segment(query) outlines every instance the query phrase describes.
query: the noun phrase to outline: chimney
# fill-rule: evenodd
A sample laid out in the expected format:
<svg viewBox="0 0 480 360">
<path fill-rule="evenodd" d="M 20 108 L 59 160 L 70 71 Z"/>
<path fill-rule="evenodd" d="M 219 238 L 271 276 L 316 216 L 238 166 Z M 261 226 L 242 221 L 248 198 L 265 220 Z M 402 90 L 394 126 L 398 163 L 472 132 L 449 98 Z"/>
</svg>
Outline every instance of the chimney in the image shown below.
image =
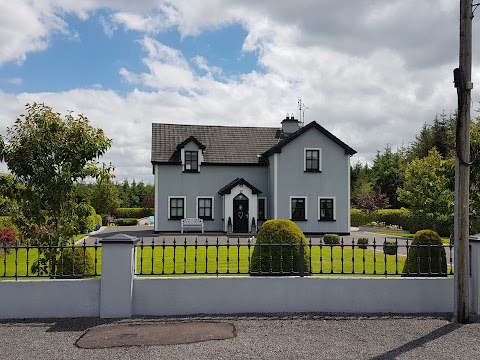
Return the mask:
<svg viewBox="0 0 480 360">
<path fill-rule="evenodd" d="M 294 118 L 293 112 L 289 118 L 288 112 L 287 115 L 285 119 L 281 121 L 282 127 L 282 136 L 283 138 L 287 137 L 292 134 L 298 130 L 299 130 L 299 122 L 298 120 Z"/>
</svg>

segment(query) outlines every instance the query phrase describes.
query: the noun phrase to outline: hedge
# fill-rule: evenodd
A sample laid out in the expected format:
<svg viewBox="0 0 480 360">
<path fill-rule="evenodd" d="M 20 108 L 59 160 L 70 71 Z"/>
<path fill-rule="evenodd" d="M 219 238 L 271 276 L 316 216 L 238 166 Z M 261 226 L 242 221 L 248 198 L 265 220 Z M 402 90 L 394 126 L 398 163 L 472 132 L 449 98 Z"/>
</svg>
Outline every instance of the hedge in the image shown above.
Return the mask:
<svg viewBox="0 0 480 360">
<path fill-rule="evenodd" d="M 137 225 L 137 223 L 138 219 L 134 218 L 119 218 L 115 220 L 115 224 L 118 226 L 132 226 Z"/>
<path fill-rule="evenodd" d="M 154 215 L 154 208 L 118 208 L 113 211 L 113 215 L 117 218 L 133 218 L 138 219 Z"/>
<path fill-rule="evenodd" d="M 351 226 L 361 226 L 373 221 L 379 222 L 383 222 L 387 225 L 399 225 L 402 229 L 407 230 L 411 233 L 415 233 L 420 230 L 429 229 L 436 231 L 441 236 L 448 237 L 453 228 L 453 217 L 450 219 L 446 217 L 436 217 L 432 214 L 427 214 L 419 212 L 413 212 L 407 209 L 401 208 L 403 209 L 383 209 L 368 213 L 358 209 L 351 209 Z"/>
</svg>

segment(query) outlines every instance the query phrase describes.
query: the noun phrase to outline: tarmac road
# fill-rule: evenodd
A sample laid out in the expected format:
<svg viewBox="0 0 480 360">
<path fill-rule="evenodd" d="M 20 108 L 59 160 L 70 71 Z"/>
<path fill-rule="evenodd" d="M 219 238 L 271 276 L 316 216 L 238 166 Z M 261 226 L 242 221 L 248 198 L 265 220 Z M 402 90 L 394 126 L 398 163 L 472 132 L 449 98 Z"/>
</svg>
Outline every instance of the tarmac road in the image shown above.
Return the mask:
<svg viewBox="0 0 480 360">
<path fill-rule="evenodd" d="M 160 318 L 113 320 L 105 320 L 89 318 L 28 320 L 0 320 L 0 358 L 9 360 L 50 359 L 60 360 L 65 359 L 99 360 L 106 359 L 167 359 L 171 360 L 206 359 L 357 359 L 480 359 L 480 324 L 477 318 L 472 318 L 472 323 L 465 325 L 450 323 L 448 314 L 433 316 L 380 315 L 376 316 L 308 314 L 298 315 L 279 314 L 274 316 L 251 315 L 174 318 Z M 174 321 L 205 321 L 226 322 L 234 325 L 236 332 L 235 338 L 176 345 L 122 347 L 99 349 L 81 349 L 74 344 L 88 329 L 100 325 L 133 323 L 138 324 L 166 323 Z"/>
</svg>

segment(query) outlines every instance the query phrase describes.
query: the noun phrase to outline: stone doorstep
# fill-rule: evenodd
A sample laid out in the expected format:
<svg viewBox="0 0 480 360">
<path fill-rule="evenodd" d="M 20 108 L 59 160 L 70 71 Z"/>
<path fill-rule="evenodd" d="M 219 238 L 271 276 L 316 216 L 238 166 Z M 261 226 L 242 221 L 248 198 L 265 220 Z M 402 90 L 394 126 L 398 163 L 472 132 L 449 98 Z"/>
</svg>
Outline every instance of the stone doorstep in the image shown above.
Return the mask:
<svg viewBox="0 0 480 360">
<path fill-rule="evenodd" d="M 170 345 L 184 344 L 214 340 L 222 340 L 236 337 L 236 330 L 233 324 L 221 322 L 178 322 L 176 323 L 140 324 L 130 324 L 102 325 L 90 329 L 77 340 L 75 344 L 78 348 L 93 349 L 133 346 L 147 346 Z"/>
</svg>

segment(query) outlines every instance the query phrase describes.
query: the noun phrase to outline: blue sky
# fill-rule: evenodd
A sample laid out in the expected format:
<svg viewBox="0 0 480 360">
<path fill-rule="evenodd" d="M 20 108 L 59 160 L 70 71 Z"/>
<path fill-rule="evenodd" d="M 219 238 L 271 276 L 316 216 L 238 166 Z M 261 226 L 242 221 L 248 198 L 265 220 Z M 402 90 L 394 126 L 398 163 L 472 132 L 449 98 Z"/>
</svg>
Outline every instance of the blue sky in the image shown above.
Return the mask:
<svg viewBox="0 0 480 360">
<path fill-rule="evenodd" d="M 134 86 L 125 82 L 119 75 L 120 68 L 126 68 L 130 71 L 139 72 L 147 70 L 141 59 L 142 51 L 140 41 L 143 35 L 135 31 L 123 30 L 117 31 L 110 36 L 105 33 L 100 20 L 105 15 L 105 11 L 95 11 L 88 20 L 80 20 L 77 16 L 71 15 L 65 17 L 72 35 L 57 34 L 52 36 L 51 45 L 46 51 L 31 53 L 23 63 L 8 62 L 0 68 L 0 77 L 3 91 L 17 94 L 23 92 L 56 92 L 79 88 L 92 88 L 99 87 L 114 90 L 124 94 L 133 90 Z M 206 31 L 197 36 L 189 36 L 182 38 L 179 32 L 174 29 L 155 35 L 155 40 L 168 46 L 180 50 L 187 60 L 197 56 L 204 56 L 210 65 L 220 67 L 224 76 L 232 77 L 255 70 L 261 72 L 256 52 L 242 52 L 242 44 L 248 32 L 239 24 L 232 24 L 217 30 Z M 200 74 L 204 71 L 198 70 Z"/>
<path fill-rule="evenodd" d="M 278 127 L 287 112 L 298 115 L 297 102 L 300 97 L 307 107 L 305 122 L 315 120 L 359 152 L 351 161 L 371 162 L 377 151 L 389 145 L 395 148 L 412 142 L 424 123 L 432 121 L 437 113 L 455 111 L 456 93 L 452 83 L 452 69 L 458 66 L 458 3 L 450 0 L 367 0 L 363 1 L 293 0 L 204 0 L 200 1 L 178 0 L 88 0 L 17 0 L 0 3 L 0 132 L 4 136 L 6 129 L 24 109 L 26 102 L 44 102 L 63 114 L 68 110 L 85 114 L 94 126 L 101 127 L 113 141 L 113 146 L 101 160 L 114 165 L 117 180 L 133 179 L 152 182 L 150 158 L 151 122 Z M 479 19 L 474 18 L 473 83 L 480 84 L 479 50 L 478 45 Z M 473 85 L 472 106 L 476 110 L 479 99 L 478 85 Z M 0 163 L 0 171 L 6 171 L 5 164 Z"/>
</svg>

